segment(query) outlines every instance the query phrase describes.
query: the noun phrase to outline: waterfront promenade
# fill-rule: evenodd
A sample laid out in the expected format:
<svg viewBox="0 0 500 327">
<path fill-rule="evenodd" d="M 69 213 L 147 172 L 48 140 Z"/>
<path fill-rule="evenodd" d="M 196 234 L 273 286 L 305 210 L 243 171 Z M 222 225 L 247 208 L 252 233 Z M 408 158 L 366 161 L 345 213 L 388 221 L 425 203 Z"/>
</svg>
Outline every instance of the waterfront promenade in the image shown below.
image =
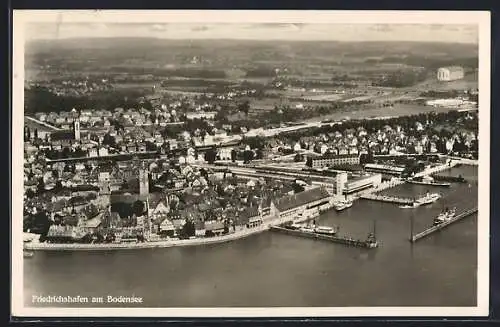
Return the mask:
<svg viewBox="0 0 500 327">
<path fill-rule="evenodd" d="M 449 163 L 447 163 L 443 164 L 423 170 L 422 172 L 416 173 L 414 177 L 418 178 L 419 177 L 429 176 L 429 175 L 437 173 L 454 167 L 460 162 L 453 160 Z"/>
<path fill-rule="evenodd" d="M 75 251 L 82 250 L 87 251 L 131 249 L 163 248 L 183 246 L 196 246 L 223 243 L 247 237 L 251 235 L 263 232 L 269 230 L 271 226 L 278 225 L 292 221 L 294 217 L 285 217 L 266 220 L 262 225 L 251 228 L 243 228 L 235 231 L 235 232 L 220 236 L 202 238 L 186 239 L 185 240 L 175 239 L 129 243 L 100 243 L 94 244 L 72 243 L 63 244 L 63 243 L 43 243 L 36 240 L 31 241 L 24 244 L 24 249 L 32 251 Z"/>
</svg>

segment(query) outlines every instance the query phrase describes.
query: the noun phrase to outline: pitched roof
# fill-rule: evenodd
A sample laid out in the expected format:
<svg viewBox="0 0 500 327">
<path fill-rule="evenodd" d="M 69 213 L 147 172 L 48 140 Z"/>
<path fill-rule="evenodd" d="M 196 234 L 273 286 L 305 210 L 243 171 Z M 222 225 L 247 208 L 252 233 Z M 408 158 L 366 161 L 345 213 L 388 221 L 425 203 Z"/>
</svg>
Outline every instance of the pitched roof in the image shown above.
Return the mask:
<svg viewBox="0 0 500 327">
<path fill-rule="evenodd" d="M 178 229 L 176 228 L 182 228 L 186 222 L 186 220 L 182 218 L 178 218 L 180 219 L 173 219 L 171 220 L 174 227 L 174 228 Z"/>
<path fill-rule="evenodd" d="M 284 211 L 301 206 L 302 206 L 311 202 L 323 199 L 329 197 L 328 192 L 323 188 L 314 188 L 309 190 L 298 193 L 280 198 L 275 202 L 276 206 L 280 211 Z"/>
<path fill-rule="evenodd" d="M 70 130 L 59 130 L 57 131 L 53 131 L 50 136 L 51 141 L 73 140 L 74 140 L 74 132 Z"/>
<path fill-rule="evenodd" d="M 148 193 L 150 194 L 146 197 L 149 199 L 149 205 L 151 209 L 155 209 L 158 205 L 160 202 L 164 202 L 165 205 L 166 199 L 166 195 L 163 193 L 155 192 L 153 193 Z"/>
<path fill-rule="evenodd" d="M 205 229 L 209 231 L 214 230 L 224 229 L 225 226 L 223 222 L 221 221 L 215 221 L 213 222 L 205 222 Z"/>
<path fill-rule="evenodd" d="M 71 186 L 71 191 L 76 192 L 97 191 L 99 191 L 99 187 L 94 185 L 88 184 L 80 184 L 72 187 Z"/>
<path fill-rule="evenodd" d="M 262 208 L 266 208 L 270 207 L 272 200 L 272 198 L 268 196 L 267 196 L 262 199 L 262 203 L 261 204 Z"/>
<path fill-rule="evenodd" d="M 320 157 L 313 157 L 313 160 L 329 159 L 338 158 L 356 158 L 360 156 L 357 154 L 343 154 L 339 155 L 333 154 L 326 154 Z"/>
<path fill-rule="evenodd" d="M 446 69 L 450 71 L 450 72 L 463 71 L 463 68 L 460 66 L 446 66 L 444 67 L 439 68 L 442 69 Z"/>
<path fill-rule="evenodd" d="M 47 209 L 53 212 L 56 212 L 61 210 L 67 206 L 67 201 L 63 199 L 61 200 L 47 204 Z"/>
<path fill-rule="evenodd" d="M 252 217 L 259 216 L 258 207 L 252 206 L 254 207 L 247 207 L 242 211 L 239 214 L 239 220 L 241 223 L 245 223 Z"/>
<path fill-rule="evenodd" d="M 83 227 L 94 228 L 98 227 L 101 223 L 102 219 L 101 220 L 102 215 L 99 215 L 91 219 L 89 219 L 84 222 Z"/>
<path fill-rule="evenodd" d="M 70 197 L 69 204 L 73 206 L 84 205 L 88 203 L 88 201 L 82 196 L 75 196 L 71 198 Z"/>
<path fill-rule="evenodd" d="M 174 224 L 167 218 L 163 218 L 160 224 L 160 230 L 174 230 L 175 228 Z"/>
<path fill-rule="evenodd" d="M 124 194 L 116 193 L 110 195 L 110 203 L 117 203 L 119 202 L 131 204 L 138 200 L 142 200 L 142 201 L 146 200 L 146 196 L 142 196 L 138 194 Z"/>
</svg>

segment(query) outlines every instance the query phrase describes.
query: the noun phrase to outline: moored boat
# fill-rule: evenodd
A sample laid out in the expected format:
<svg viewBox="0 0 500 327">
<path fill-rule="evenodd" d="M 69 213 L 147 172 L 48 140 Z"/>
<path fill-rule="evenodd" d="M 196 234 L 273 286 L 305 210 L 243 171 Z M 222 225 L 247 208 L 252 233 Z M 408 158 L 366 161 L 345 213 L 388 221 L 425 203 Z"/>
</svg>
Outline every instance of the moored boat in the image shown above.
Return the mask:
<svg viewBox="0 0 500 327">
<path fill-rule="evenodd" d="M 414 206 L 428 205 L 429 204 L 433 203 L 442 197 L 441 196 L 439 193 L 427 193 L 425 196 L 420 198 L 415 201 Z"/>
<path fill-rule="evenodd" d="M 318 234 L 331 235 L 333 236 L 334 235 L 337 233 L 337 229 L 333 227 L 323 226 L 319 226 L 315 228 L 314 227 L 314 232 Z"/>
<path fill-rule="evenodd" d="M 336 211 L 341 211 L 346 209 L 352 207 L 353 203 L 352 201 L 346 200 L 341 200 L 333 202 L 333 205 Z"/>
<path fill-rule="evenodd" d="M 434 219 L 433 224 L 435 226 L 437 226 L 443 223 L 451 220 L 456 214 L 456 208 L 454 208 L 450 210 L 447 208 L 443 211 Z"/>
<path fill-rule="evenodd" d="M 370 233 L 367 238 L 366 242 L 366 246 L 369 248 L 374 248 L 378 247 L 378 242 L 374 234 L 375 233 Z"/>
<path fill-rule="evenodd" d="M 314 233 L 315 231 L 316 230 L 312 227 L 302 226 L 304 227 L 300 227 L 299 230 L 300 231 L 310 233 Z"/>
<path fill-rule="evenodd" d="M 409 183 L 413 184 L 426 185 L 433 186 L 446 187 L 450 187 L 451 183 L 445 182 L 438 182 L 434 180 L 435 179 L 430 176 L 425 176 L 419 179 L 417 178 L 410 178 L 406 181 Z"/>
</svg>

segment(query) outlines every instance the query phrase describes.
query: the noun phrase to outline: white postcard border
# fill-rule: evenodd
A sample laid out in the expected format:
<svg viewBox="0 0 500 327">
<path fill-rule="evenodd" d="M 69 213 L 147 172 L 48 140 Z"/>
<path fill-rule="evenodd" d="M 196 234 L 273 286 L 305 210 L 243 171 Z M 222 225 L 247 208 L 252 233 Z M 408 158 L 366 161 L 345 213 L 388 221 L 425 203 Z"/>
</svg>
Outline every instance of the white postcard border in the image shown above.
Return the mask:
<svg viewBox="0 0 500 327">
<path fill-rule="evenodd" d="M 11 290 L 12 304 L 12 315 L 18 317 L 327 317 L 424 316 L 432 317 L 447 316 L 454 317 L 477 316 L 487 316 L 489 312 L 489 218 L 490 180 L 489 170 L 490 158 L 490 45 L 490 13 L 485 11 L 313 11 L 164 11 L 137 10 L 131 15 L 131 11 L 103 10 L 75 11 L 53 10 L 15 10 L 13 17 L 13 47 L 12 170 L 12 229 L 11 234 L 12 268 L 12 286 Z M 478 220 L 478 250 L 477 307 L 346 307 L 324 308 L 313 307 L 285 308 L 41 308 L 25 307 L 23 297 L 23 276 L 22 235 L 23 187 L 22 165 L 23 159 L 24 79 L 24 24 L 28 22 L 52 22 L 62 18 L 74 22 L 91 22 L 164 23 L 168 22 L 239 23 L 245 22 L 252 23 L 265 22 L 363 24 L 375 23 L 384 24 L 477 24 L 479 28 L 479 157 L 479 180 L 480 188 Z"/>
</svg>

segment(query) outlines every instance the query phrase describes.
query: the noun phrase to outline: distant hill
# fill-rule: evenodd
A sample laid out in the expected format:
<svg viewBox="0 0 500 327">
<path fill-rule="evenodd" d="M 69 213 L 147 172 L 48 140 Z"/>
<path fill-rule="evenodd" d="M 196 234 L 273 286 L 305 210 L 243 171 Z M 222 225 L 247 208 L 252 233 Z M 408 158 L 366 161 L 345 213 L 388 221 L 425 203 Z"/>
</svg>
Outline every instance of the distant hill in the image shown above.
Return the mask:
<svg viewBox="0 0 500 327">
<path fill-rule="evenodd" d="M 317 57 L 329 56 L 334 57 L 344 57 L 348 56 L 359 57 L 399 55 L 428 56 L 448 56 L 452 58 L 477 57 L 478 53 L 478 46 L 470 44 L 445 43 L 411 42 L 357 42 L 293 41 L 265 41 L 243 40 L 175 40 L 152 38 L 75 38 L 71 39 L 49 40 L 38 40 L 27 43 L 25 52 L 28 57 L 46 56 L 71 57 L 75 58 L 90 56 L 97 59 L 113 56 L 118 60 L 125 57 L 145 57 L 158 60 L 163 58 L 172 59 L 178 56 L 204 56 L 211 57 L 229 55 L 236 59 L 250 59 L 254 57 L 261 57 L 276 60 L 284 58 Z"/>
</svg>

